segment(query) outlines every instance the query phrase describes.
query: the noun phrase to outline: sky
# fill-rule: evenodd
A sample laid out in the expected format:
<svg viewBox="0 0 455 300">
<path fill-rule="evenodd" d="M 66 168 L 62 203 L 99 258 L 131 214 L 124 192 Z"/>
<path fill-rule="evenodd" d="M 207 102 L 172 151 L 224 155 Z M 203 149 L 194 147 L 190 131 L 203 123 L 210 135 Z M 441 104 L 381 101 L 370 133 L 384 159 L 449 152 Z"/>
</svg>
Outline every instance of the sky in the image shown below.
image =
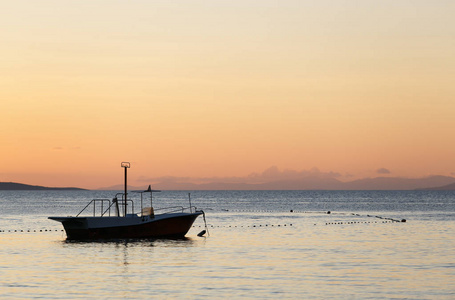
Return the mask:
<svg viewBox="0 0 455 300">
<path fill-rule="evenodd" d="M 45 0 L 2 1 L 0 5 L 0 97 L 2 115 L 0 119 L 0 180 L 50 186 L 74 186 L 93 188 L 122 183 L 121 161 L 131 161 L 130 180 L 165 177 L 206 178 L 250 177 L 271 170 L 306 172 L 316 170 L 325 174 L 336 174 L 340 180 L 378 176 L 421 177 L 436 174 L 450 176 L 455 175 L 455 83 L 455 1 L 324 1 L 260 0 L 201 1 Z"/>
</svg>

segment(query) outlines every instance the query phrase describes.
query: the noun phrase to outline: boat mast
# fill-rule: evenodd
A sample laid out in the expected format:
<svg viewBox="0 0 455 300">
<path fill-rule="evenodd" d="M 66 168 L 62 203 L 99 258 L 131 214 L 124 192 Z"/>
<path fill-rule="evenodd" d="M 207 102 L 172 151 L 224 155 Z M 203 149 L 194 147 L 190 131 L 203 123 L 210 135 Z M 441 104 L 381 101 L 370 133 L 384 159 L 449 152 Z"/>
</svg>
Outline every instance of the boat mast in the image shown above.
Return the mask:
<svg viewBox="0 0 455 300">
<path fill-rule="evenodd" d="M 124 168 L 124 217 L 126 217 L 127 213 L 127 169 L 130 168 L 130 163 L 128 162 L 122 162 L 120 166 Z"/>
</svg>

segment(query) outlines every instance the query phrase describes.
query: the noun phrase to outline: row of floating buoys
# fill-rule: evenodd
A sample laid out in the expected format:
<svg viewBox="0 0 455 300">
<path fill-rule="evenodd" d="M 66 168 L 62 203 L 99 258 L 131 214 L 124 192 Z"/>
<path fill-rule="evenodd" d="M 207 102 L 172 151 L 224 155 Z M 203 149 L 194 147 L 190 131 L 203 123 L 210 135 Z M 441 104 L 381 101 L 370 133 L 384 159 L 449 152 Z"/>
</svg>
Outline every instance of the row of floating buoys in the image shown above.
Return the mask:
<svg viewBox="0 0 455 300">
<path fill-rule="evenodd" d="M 291 208 L 290 213 L 316 213 L 331 214 L 331 211 L 297 211 L 292 209 Z"/>
<path fill-rule="evenodd" d="M 228 212 L 236 212 L 255 213 L 276 213 L 280 211 L 264 210 L 244 210 L 230 209 L 232 210 L 226 209 L 220 209 L 223 211 Z M 292 209 L 290 209 L 289 212 L 292 213 L 316 213 L 331 214 L 331 211 L 300 211 Z"/>
<path fill-rule="evenodd" d="M 33 230 L 29 229 L 27 230 L 0 230 L 1 233 L 7 233 L 5 232 L 16 233 L 30 233 L 35 232 L 33 233 L 40 232 L 58 232 L 62 231 L 63 233 L 64 229 L 60 230 L 54 229 L 56 230 L 47 229 Z"/>
<path fill-rule="evenodd" d="M 224 211 L 229 212 L 227 211 L 236 212 L 257 213 L 275 213 L 278 211 L 260 210 L 236 210 L 222 209 L 222 211 Z M 300 211 L 292 209 L 289 210 L 290 213 L 317 213 L 330 214 L 333 212 L 329 211 Z M 379 216 L 365 215 L 368 217 L 374 217 L 382 219 L 389 220 L 393 222 L 406 222 L 406 219 L 396 220 L 398 219 L 388 218 Z M 353 215 L 362 217 L 362 215 L 354 213 L 350 214 Z M 347 213 L 335 213 L 338 214 L 349 214 Z"/>
<path fill-rule="evenodd" d="M 240 210 L 234 209 L 236 210 L 230 209 L 232 210 L 226 209 L 222 209 L 222 211 L 227 212 L 237 212 L 254 213 L 275 213 L 278 211 L 266 210 Z"/>
<path fill-rule="evenodd" d="M 206 227 L 217 228 L 244 228 L 263 227 L 282 227 L 293 226 L 293 224 L 284 224 L 272 225 L 267 224 L 263 225 L 238 225 L 240 226 L 236 225 L 232 226 L 233 225 L 220 225 L 222 226 L 209 225 Z M 194 226 L 194 225 L 191 227 L 205 227 L 203 226 Z"/>
<path fill-rule="evenodd" d="M 275 213 L 278 211 L 260 210 L 234 210 L 222 209 L 222 211 L 241 212 L 245 212 L 264 213 L 264 212 L 271 213 Z M 315 213 L 332 214 L 332 212 L 330 211 L 300 211 L 292 209 L 289 210 L 290 213 Z M 388 218 L 379 216 L 365 215 L 368 217 L 374 217 L 382 219 L 384 219 L 396 222 L 406 222 L 406 219 L 396 220 L 398 219 Z M 354 213 L 350 214 L 353 215 L 362 217 L 362 215 Z M 344 214 L 342 213 L 336 213 L 339 214 Z M 343 213 L 346 214 L 348 213 Z"/>
<path fill-rule="evenodd" d="M 247 228 L 266 227 L 285 227 L 289 226 L 290 227 L 294 225 L 292 224 L 285 224 L 271 225 L 268 224 L 264 225 L 217 225 L 208 225 L 208 227 L 215 228 Z M 400 222 L 398 221 L 392 220 L 388 220 L 380 222 L 376 221 L 354 221 L 332 222 L 326 222 L 325 225 L 342 225 L 361 224 L 370 224 L 387 223 L 391 223 Z M 198 227 L 200 228 L 205 226 L 197 226 L 193 225 L 192 227 Z M 313 224 L 316 225 L 318 224 Z"/>
<path fill-rule="evenodd" d="M 374 217 L 380 219 L 389 220 L 393 222 L 404 222 L 402 223 L 406 222 L 406 219 L 396 220 L 398 219 L 389 218 L 380 216 L 366 215 L 368 217 Z M 359 216 L 360 216 L 362 215 L 356 214 L 353 213 L 352 215 Z"/>
<path fill-rule="evenodd" d="M 397 221 L 384 221 L 380 222 L 376 221 L 359 221 L 355 222 L 351 221 L 352 222 L 333 222 L 325 223 L 325 225 L 342 225 L 359 224 L 370 224 L 387 223 L 393 223 Z"/>
</svg>

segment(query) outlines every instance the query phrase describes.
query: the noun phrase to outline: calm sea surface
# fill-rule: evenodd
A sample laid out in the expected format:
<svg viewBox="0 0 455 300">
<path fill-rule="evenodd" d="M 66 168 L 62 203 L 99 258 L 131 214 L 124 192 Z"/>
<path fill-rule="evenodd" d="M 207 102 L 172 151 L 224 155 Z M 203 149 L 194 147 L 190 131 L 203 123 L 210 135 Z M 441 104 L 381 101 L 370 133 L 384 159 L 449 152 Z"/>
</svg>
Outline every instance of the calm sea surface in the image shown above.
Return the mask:
<svg viewBox="0 0 455 300">
<path fill-rule="evenodd" d="M 192 204 L 206 212 L 209 237 L 196 237 L 204 227 L 203 219 L 199 217 L 184 240 L 137 240 L 98 242 L 67 242 L 61 224 L 47 219 L 48 216 L 62 216 L 75 215 L 93 198 L 112 198 L 114 191 L 0 191 L 0 299 L 29 299 L 33 298 L 64 299 L 84 298 L 109 299 L 180 298 L 197 299 L 238 298 L 279 299 L 455 299 L 455 192 L 393 191 L 191 191 Z M 188 204 L 188 192 L 171 191 L 154 194 L 154 208 Z"/>
</svg>

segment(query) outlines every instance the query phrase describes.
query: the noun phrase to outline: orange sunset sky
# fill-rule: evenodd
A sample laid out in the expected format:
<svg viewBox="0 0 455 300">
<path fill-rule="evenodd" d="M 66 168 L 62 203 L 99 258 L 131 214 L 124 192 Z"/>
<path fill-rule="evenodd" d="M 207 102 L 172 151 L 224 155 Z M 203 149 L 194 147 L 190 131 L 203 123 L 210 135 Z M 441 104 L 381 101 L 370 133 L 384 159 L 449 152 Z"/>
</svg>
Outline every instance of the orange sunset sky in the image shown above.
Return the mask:
<svg viewBox="0 0 455 300">
<path fill-rule="evenodd" d="M 455 1 L 306 1 L 248 1 L 133 1 L 19 0 L 3 2 L 0 6 L 0 93 L 1 109 L 0 180 L 50 186 L 73 186 L 93 188 L 122 183 L 121 161 L 131 161 L 130 178 L 132 184 L 139 184 L 139 179 L 169 176 L 199 178 L 245 177 L 275 166 L 280 170 L 317 170 L 340 174 L 340 180 L 379 176 L 376 171 L 382 167 L 390 171 L 386 176 L 421 177 L 433 174 L 452 176 L 455 172 Z"/>
</svg>

